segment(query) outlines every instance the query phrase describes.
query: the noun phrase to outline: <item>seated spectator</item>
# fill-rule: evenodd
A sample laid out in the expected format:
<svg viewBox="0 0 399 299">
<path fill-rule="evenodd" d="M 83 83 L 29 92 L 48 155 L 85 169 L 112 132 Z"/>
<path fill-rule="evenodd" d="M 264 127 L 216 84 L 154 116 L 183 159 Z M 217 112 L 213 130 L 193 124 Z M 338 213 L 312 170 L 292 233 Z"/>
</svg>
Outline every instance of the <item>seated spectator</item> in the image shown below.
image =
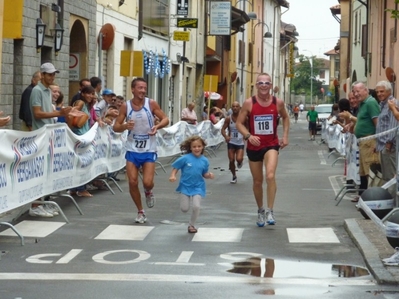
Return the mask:
<svg viewBox="0 0 399 299">
<path fill-rule="evenodd" d="M 194 112 L 195 104 L 195 103 L 191 102 L 193 103 L 189 103 L 187 107 L 182 110 L 181 116 L 181 120 L 193 125 L 197 124 L 197 116 L 195 110 Z"/>
</svg>

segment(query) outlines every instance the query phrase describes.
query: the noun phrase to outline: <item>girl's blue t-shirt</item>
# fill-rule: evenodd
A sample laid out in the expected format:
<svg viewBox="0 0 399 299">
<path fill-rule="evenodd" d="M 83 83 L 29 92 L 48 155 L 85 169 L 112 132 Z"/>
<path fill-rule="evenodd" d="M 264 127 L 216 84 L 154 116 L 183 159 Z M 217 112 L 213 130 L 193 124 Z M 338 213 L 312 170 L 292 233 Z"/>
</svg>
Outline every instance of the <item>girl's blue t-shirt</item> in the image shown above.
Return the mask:
<svg viewBox="0 0 399 299">
<path fill-rule="evenodd" d="M 178 186 L 176 190 L 177 191 L 188 196 L 199 195 L 204 198 L 206 193 L 206 187 L 205 180 L 203 175 L 208 172 L 209 166 L 209 162 L 207 158 L 202 155 L 197 157 L 191 153 L 186 154 L 175 161 L 172 165 L 172 167 L 181 171 L 180 181 Z"/>
</svg>

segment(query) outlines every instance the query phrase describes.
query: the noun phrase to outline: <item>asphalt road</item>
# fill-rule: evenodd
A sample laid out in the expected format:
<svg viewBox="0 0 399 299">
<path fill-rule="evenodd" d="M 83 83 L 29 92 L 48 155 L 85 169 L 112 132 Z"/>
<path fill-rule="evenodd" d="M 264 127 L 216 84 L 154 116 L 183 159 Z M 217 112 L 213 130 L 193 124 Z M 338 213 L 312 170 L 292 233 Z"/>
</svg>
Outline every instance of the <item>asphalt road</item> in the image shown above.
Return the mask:
<svg viewBox="0 0 399 299">
<path fill-rule="evenodd" d="M 362 217 L 347 197 L 336 208 L 334 198 L 343 180 L 343 165 L 340 160 L 332 167 L 336 155 L 329 156 L 327 145 L 319 144 L 320 136 L 314 141 L 308 141 L 307 124 L 303 113 L 298 123 L 291 126 L 290 146 L 280 152 L 277 176 L 278 191 L 275 207 L 276 225 L 260 228 L 255 225 L 257 209 L 252 193 L 252 184 L 247 159 L 238 173 L 238 184 L 230 185 L 226 148 L 223 144 L 210 159 L 211 169 L 215 174 L 215 179 L 207 181 L 207 196 L 202 202 L 197 234 L 187 234 L 188 215 L 180 212 L 178 197 L 174 190 L 177 184 L 168 182 L 170 169 L 167 158 L 160 159 L 167 173 L 158 167 L 154 190 L 157 200 L 155 207 L 147 210 L 148 222 L 142 226 L 134 223 L 136 212 L 123 174 L 119 175 L 120 185 L 124 192 L 120 192 L 112 185 L 115 195 L 107 191 L 93 191 L 94 198 L 76 198 L 84 215 L 80 215 L 68 198 L 56 198 L 69 220 L 68 225 L 61 216 L 49 219 L 37 219 L 23 214 L 16 226 L 25 236 L 25 246 L 20 246 L 20 240 L 3 226 L 0 233 L 0 298 L 42 299 L 95 298 L 256 298 L 271 294 L 278 298 L 398 298 L 397 288 L 378 285 L 368 273 L 362 257 L 344 229 L 344 219 Z"/>
</svg>

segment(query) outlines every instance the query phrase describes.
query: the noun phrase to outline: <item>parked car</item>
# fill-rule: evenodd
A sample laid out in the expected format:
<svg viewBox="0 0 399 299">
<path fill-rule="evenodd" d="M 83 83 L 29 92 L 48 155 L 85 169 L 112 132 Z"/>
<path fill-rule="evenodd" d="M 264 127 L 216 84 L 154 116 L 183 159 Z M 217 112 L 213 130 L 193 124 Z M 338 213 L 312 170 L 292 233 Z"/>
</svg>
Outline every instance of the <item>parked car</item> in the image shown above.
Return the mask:
<svg viewBox="0 0 399 299">
<path fill-rule="evenodd" d="M 327 120 L 327 118 L 331 115 L 332 109 L 333 104 L 322 104 L 315 106 L 315 111 L 319 112 L 318 113 L 319 122 L 317 124 L 317 131 L 321 131 L 322 127 L 322 123 Z"/>
</svg>

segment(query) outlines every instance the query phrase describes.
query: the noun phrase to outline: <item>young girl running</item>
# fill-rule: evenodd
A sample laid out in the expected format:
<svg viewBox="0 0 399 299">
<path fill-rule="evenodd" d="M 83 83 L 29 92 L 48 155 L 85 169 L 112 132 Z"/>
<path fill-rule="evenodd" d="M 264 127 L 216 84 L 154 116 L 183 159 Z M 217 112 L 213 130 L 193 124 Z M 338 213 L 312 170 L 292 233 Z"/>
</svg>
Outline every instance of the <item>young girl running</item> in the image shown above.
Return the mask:
<svg viewBox="0 0 399 299">
<path fill-rule="evenodd" d="M 198 217 L 199 213 L 201 198 L 205 197 L 206 187 L 204 178 L 209 179 L 214 179 L 214 174 L 209 171 L 209 160 L 203 155 L 206 143 L 200 136 L 192 136 L 185 140 L 180 146 L 181 150 L 187 153 L 175 161 L 172 165 L 173 168 L 169 180 L 171 182 L 176 182 L 176 175 L 179 169 L 182 171 L 179 184 L 176 190 L 181 193 L 180 200 L 180 205 L 181 211 L 185 213 L 189 210 L 190 204 L 190 196 L 192 199 L 192 213 L 188 228 L 188 233 L 196 233 L 195 223 Z"/>
</svg>

